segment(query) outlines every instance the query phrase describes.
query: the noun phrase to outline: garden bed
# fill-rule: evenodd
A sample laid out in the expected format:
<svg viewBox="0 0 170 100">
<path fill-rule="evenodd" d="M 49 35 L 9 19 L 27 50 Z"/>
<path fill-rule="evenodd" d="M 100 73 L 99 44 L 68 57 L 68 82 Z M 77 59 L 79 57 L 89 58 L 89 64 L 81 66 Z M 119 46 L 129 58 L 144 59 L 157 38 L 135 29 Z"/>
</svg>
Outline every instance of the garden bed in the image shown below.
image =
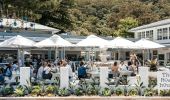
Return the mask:
<svg viewBox="0 0 170 100">
<path fill-rule="evenodd" d="M 74 96 L 70 96 L 66 97 L 0 97 L 0 100 L 170 100 L 170 97 L 146 97 L 140 96 L 142 97 L 136 96 L 125 96 L 127 97 L 123 96 L 120 96 L 108 97 L 92 96 L 78 96 L 80 97 Z"/>
</svg>

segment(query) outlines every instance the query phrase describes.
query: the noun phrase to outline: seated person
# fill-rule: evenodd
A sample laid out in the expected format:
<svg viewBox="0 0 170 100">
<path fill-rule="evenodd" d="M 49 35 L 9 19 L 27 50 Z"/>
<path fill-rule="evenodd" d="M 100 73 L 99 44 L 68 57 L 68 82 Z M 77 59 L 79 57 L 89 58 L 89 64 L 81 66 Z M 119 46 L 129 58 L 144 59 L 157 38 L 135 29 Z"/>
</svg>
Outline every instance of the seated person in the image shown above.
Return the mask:
<svg viewBox="0 0 170 100">
<path fill-rule="evenodd" d="M 33 73 L 34 69 L 33 66 L 31 62 L 25 62 L 25 66 L 28 67 L 30 67 L 30 73 L 31 77 L 35 77 L 36 76 L 34 72 Z"/>
<path fill-rule="evenodd" d="M 127 65 L 124 64 L 124 61 L 121 61 L 119 67 L 119 71 L 127 71 L 127 67 L 126 69 Z"/>
<path fill-rule="evenodd" d="M 13 71 L 17 71 L 15 70 L 19 69 L 18 62 L 16 61 L 14 61 L 12 67 Z"/>
<path fill-rule="evenodd" d="M 43 79 L 51 79 L 52 78 L 51 69 L 51 65 L 49 63 L 48 65 L 44 67 L 43 73 L 42 77 L 43 75 Z"/>
<path fill-rule="evenodd" d="M 4 69 L 0 68 L 0 83 L 3 83 L 4 81 L 3 70 Z"/>
<path fill-rule="evenodd" d="M 47 66 L 47 62 L 43 62 L 43 63 L 39 69 L 38 70 L 37 77 L 38 79 L 42 79 L 43 77 L 42 78 L 44 67 Z"/>
<path fill-rule="evenodd" d="M 119 67 L 117 62 L 114 62 L 113 66 L 112 67 L 112 73 L 114 77 L 118 77 L 119 75 L 119 69 L 118 71 Z"/>
<path fill-rule="evenodd" d="M 129 60 L 127 68 L 128 71 L 132 71 L 132 72 L 131 76 L 135 76 L 135 71 L 133 67 L 131 62 Z"/>
<path fill-rule="evenodd" d="M 4 76 L 6 76 L 10 78 L 11 78 L 12 74 L 12 68 L 11 64 L 7 64 L 7 67 L 4 71 Z"/>
<path fill-rule="evenodd" d="M 86 68 L 84 66 L 84 62 L 80 62 L 80 67 L 78 69 L 78 76 L 79 80 L 81 78 L 86 78 L 87 77 Z"/>
</svg>

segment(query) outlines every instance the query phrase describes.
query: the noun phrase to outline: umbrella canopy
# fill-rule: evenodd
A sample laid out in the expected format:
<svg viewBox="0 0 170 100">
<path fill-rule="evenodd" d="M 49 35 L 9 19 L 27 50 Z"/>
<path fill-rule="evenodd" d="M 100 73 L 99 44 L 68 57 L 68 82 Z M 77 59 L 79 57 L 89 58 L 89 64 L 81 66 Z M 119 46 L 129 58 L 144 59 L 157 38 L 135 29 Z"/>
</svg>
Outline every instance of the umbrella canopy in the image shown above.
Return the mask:
<svg viewBox="0 0 170 100">
<path fill-rule="evenodd" d="M 57 35 L 54 35 L 50 37 L 35 44 L 36 47 L 64 47 L 75 46 L 73 44 L 66 40 Z"/>
<path fill-rule="evenodd" d="M 134 42 L 128 40 L 121 37 L 116 37 L 115 39 L 110 41 L 110 44 L 111 48 L 124 48 L 127 49 L 125 48 L 133 49 L 131 48 L 136 48 L 136 46 Z"/>
<path fill-rule="evenodd" d="M 106 40 L 101 38 L 94 35 L 91 35 L 89 36 L 85 39 L 81 41 L 78 43 L 77 42 L 77 46 L 84 47 L 100 47 L 100 48 L 104 47 L 108 47 L 109 46 L 109 42 Z"/>
<path fill-rule="evenodd" d="M 165 46 L 152 41 L 146 39 L 142 39 L 140 40 L 135 42 L 135 45 L 139 47 L 136 49 L 152 49 L 161 48 L 165 47 Z"/>
<path fill-rule="evenodd" d="M 0 47 L 14 48 L 18 48 L 29 47 L 34 47 L 32 46 L 36 43 L 35 42 L 31 40 L 26 38 L 19 35 L 18 35 L 16 36 L 15 36 L 4 41 L 0 43 Z"/>
</svg>

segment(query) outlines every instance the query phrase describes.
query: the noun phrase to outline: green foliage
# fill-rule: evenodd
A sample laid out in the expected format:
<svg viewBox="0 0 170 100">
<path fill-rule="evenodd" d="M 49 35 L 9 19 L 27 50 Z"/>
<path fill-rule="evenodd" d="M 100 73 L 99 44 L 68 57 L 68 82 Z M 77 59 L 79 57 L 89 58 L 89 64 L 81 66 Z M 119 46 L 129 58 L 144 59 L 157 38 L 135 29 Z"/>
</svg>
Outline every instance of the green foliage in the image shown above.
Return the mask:
<svg viewBox="0 0 170 100">
<path fill-rule="evenodd" d="M 48 85 L 45 89 L 46 94 L 54 94 L 57 90 L 57 88 L 56 87 L 52 85 Z"/>
<path fill-rule="evenodd" d="M 130 96 L 134 96 L 138 95 L 138 91 L 136 89 L 132 89 L 128 91 L 128 95 Z"/>
<path fill-rule="evenodd" d="M 25 95 L 25 88 L 24 87 L 19 85 L 15 90 L 14 93 L 15 96 L 19 96 L 20 97 Z"/>
<path fill-rule="evenodd" d="M 170 4 L 169 0 L 3 0 L 3 6 L 1 6 L 0 7 L 2 7 L 3 11 L 1 16 L 7 16 L 12 15 L 16 18 L 21 18 L 27 16 L 29 21 L 35 21 L 42 24 L 46 25 L 66 31 L 70 31 L 80 35 L 88 35 L 94 33 L 98 35 L 110 36 L 114 36 L 133 37 L 133 33 L 128 33 L 128 29 L 135 27 L 139 25 L 147 24 L 152 22 L 168 18 L 170 18 Z"/>
<path fill-rule="evenodd" d="M 138 95 L 141 96 L 142 94 L 142 89 L 146 87 L 144 85 L 143 87 L 143 82 L 141 82 L 141 77 L 139 76 L 137 76 L 137 83 L 135 84 L 135 88 L 138 92 Z"/>
<path fill-rule="evenodd" d="M 151 77 L 149 77 L 149 87 L 155 87 L 157 84 L 157 78 Z"/>
<path fill-rule="evenodd" d="M 119 96 L 123 96 L 124 94 L 124 93 L 123 89 L 119 88 L 117 88 L 115 92 L 116 95 Z"/>
<path fill-rule="evenodd" d="M 0 91 L 3 96 L 5 96 L 10 95 L 14 93 L 14 89 L 11 85 L 7 84 L 8 85 L 4 85 L 1 90 L 2 91 Z"/>
<path fill-rule="evenodd" d="M 101 95 L 104 96 L 111 96 L 112 94 L 110 93 L 112 93 L 110 89 L 109 88 L 105 88 L 101 91 Z"/>
<path fill-rule="evenodd" d="M 58 95 L 61 96 L 69 96 L 70 94 L 69 90 L 65 88 L 60 88 L 58 91 Z"/>
<path fill-rule="evenodd" d="M 84 95 L 84 93 L 83 89 L 79 87 L 80 88 L 76 88 L 74 92 L 74 93 L 76 96 L 80 96 Z"/>
<path fill-rule="evenodd" d="M 93 85 L 88 85 L 87 89 L 87 93 L 86 94 L 90 96 L 93 95 L 98 95 L 100 89 L 99 86 Z"/>
<path fill-rule="evenodd" d="M 144 91 L 144 96 L 156 96 L 158 93 L 158 91 L 153 88 L 155 87 L 148 87 L 150 88 L 146 88 Z"/>
<path fill-rule="evenodd" d="M 31 92 L 31 95 L 34 96 L 39 96 L 41 94 L 42 90 L 42 89 L 38 84 L 37 86 L 33 86 L 33 88 Z"/>
<path fill-rule="evenodd" d="M 170 90 L 160 90 L 160 96 L 170 96 Z"/>
</svg>

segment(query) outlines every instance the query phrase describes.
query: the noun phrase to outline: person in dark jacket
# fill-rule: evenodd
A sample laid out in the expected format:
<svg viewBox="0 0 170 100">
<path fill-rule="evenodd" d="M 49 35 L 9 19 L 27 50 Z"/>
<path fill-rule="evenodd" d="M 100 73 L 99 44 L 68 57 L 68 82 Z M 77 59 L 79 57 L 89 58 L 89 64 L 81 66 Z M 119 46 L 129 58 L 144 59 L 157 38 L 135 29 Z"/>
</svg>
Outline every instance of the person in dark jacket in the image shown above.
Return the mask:
<svg viewBox="0 0 170 100">
<path fill-rule="evenodd" d="M 0 83 L 4 83 L 4 79 L 3 70 L 4 69 L 0 68 Z"/>
<path fill-rule="evenodd" d="M 4 71 L 4 76 L 6 76 L 10 78 L 12 77 L 12 65 L 11 64 L 7 64 L 7 67 Z"/>
<path fill-rule="evenodd" d="M 80 67 L 78 69 L 78 77 L 79 79 L 84 78 L 88 77 L 87 76 L 86 69 L 84 66 L 84 62 L 80 62 Z"/>
</svg>

